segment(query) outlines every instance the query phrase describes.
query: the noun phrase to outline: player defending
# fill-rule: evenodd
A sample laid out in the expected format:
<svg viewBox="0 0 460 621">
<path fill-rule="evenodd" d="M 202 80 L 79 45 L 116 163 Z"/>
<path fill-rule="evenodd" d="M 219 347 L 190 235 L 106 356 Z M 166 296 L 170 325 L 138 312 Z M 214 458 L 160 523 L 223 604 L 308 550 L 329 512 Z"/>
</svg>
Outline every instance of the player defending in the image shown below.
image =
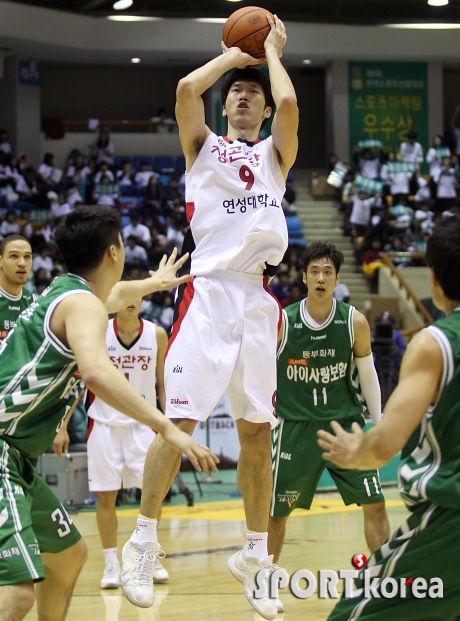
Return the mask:
<svg viewBox="0 0 460 621">
<path fill-rule="evenodd" d="M 10 330 L 15 327 L 17 319 L 21 312 L 33 302 L 33 294 L 24 286 L 28 279 L 32 265 L 32 251 L 29 241 L 20 235 L 9 235 L 0 244 L 0 344 Z"/>
<path fill-rule="evenodd" d="M 152 429 L 135 421 L 109 406 L 99 398 L 90 393 L 89 417 L 88 462 L 89 490 L 98 492 L 96 512 L 97 524 L 105 561 L 104 573 L 100 583 L 102 589 L 120 588 L 120 567 L 117 556 L 117 528 L 116 501 L 118 490 L 122 488 L 141 488 L 146 454 L 155 434 Z M 132 387 L 152 405 L 156 407 L 157 395 L 162 412 L 165 408 L 164 361 L 168 338 L 164 329 L 140 318 L 139 314 L 142 302 L 140 297 L 109 321 L 106 337 L 106 344 L 109 356 L 115 366 L 125 375 Z M 70 443 L 67 431 L 68 415 L 52 445 L 60 458 Z M 166 582 L 170 576 L 157 557 L 153 574 L 154 582 Z M 151 380 L 154 374 L 156 382 Z"/>
<path fill-rule="evenodd" d="M 229 569 L 243 584 L 246 598 L 265 619 L 274 619 L 277 613 L 275 604 L 269 599 L 254 600 L 254 576 L 261 568 L 273 565 L 267 549 L 267 529 L 271 489 L 270 428 L 276 425 L 272 402 L 276 386 L 276 341 L 279 307 L 265 287 L 266 277 L 281 260 L 287 246 L 287 228 L 281 205 L 287 174 L 294 162 L 297 150 L 298 110 L 293 86 L 279 59 L 286 40 L 284 24 L 276 17 L 264 46 L 270 77 L 248 65 L 263 64 L 236 48 L 224 49 L 224 53 L 180 81 L 177 91 L 176 113 L 187 169 L 186 190 L 187 212 L 190 229 L 187 242 L 192 244 L 191 273 L 194 277 L 180 294 L 165 364 L 166 414 L 181 429 L 191 434 L 198 421 L 207 419 L 226 389 L 229 396 L 231 414 L 236 420 L 241 447 L 237 479 L 238 488 L 243 494 L 248 531 L 246 546 L 229 560 Z M 138 527 L 123 551 L 122 587 L 129 600 L 138 605 L 151 605 L 154 600 L 152 581 L 140 586 L 136 571 L 139 544 L 157 545 L 156 520 L 164 497 L 180 465 L 181 454 L 156 437 L 147 457 Z M 206 126 L 202 94 L 230 69 L 235 69 L 225 80 L 222 87 L 223 114 L 228 120 L 228 136 L 218 137 Z M 272 136 L 262 142 L 258 138 L 260 127 L 272 114 L 273 99 L 277 108 L 272 127 Z"/>
<path fill-rule="evenodd" d="M 399 471 L 399 490 L 411 515 L 371 557 L 364 570 L 370 573 L 375 588 L 369 597 L 363 589 L 363 573 L 355 581 L 351 598 L 341 600 L 328 618 L 332 621 L 344 621 L 350 619 L 425 619 L 445 621 L 458 619 L 460 607 L 460 572 L 457 560 L 460 554 L 460 451 L 459 447 L 460 417 L 460 218 L 454 215 L 437 225 L 427 244 L 426 261 L 430 269 L 430 286 L 434 304 L 447 315 L 416 335 L 410 343 L 403 358 L 398 385 L 386 405 L 382 422 L 364 435 L 356 425 L 349 434 L 336 422 L 332 422 L 333 434 L 320 430 L 318 443 L 324 451 L 324 457 L 344 468 L 368 469 L 382 466 L 402 449 Z"/>
<path fill-rule="evenodd" d="M 116 312 L 147 292 L 178 285 L 182 280 L 174 277 L 183 260 L 174 265 L 174 255 L 146 280 L 129 283 L 118 283 L 123 269 L 124 250 L 120 234 L 120 218 L 115 209 L 84 207 L 68 215 L 65 221 L 56 228 L 55 239 L 70 274 L 56 278 L 40 298 L 25 310 L 17 320 L 17 324 L 0 346 L 0 514 L 2 522 L 0 533 L 0 613 L 3 621 L 21 621 L 30 610 L 36 596 L 39 621 L 64 621 L 74 585 L 87 554 L 86 546 L 62 505 L 38 475 L 29 460 L 41 454 L 52 442 L 61 419 L 67 397 L 78 380 L 75 374 L 78 368 L 87 387 L 111 406 L 145 424 L 154 427 L 180 451 L 185 451 L 197 469 L 215 469 L 214 456 L 178 429 L 134 390 L 120 372 L 116 370 L 108 357 L 105 342 L 108 312 Z"/>
<path fill-rule="evenodd" d="M 389 535 L 389 524 L 377 470 L 344 470 L 323 459 L 317 443 L 316 433 L 320 429 L 330 430 L 330 420 L 339 419 L 345 428 L 350 429 L 353 423 L 364 426 L 361 388 L 374 424 L 379 422 L 381 415 L 381 400 L 380 389 L 371 351 L 370 329 L 366 318 L 352 306 L 334 299 L 333 291 L 340 278 L 339 270 L 344 260 L 342 253 L 332 244 L 317 242 L 308 247 L 303 257 L 304 267 L 303 281 L 308 286 L 308 298 L 284 308 L 282 325 L 279 336 L 276 413 L 281 419 L 281 424 L 273 433 L 274 479 L 269 522 L 269 551 L 277 562 L 280 555 L 285 537 L 287 519 L 295 508 L 309 509 L 322 473 L 327 467 L 346 505 L 354 503 L 362 506 L 364 515 L 364 529 L 367 545 L 372 552 L 385 542 Z M 282 603 L 277 599 L 278 611 L 284 611 Z"/>
</svg>

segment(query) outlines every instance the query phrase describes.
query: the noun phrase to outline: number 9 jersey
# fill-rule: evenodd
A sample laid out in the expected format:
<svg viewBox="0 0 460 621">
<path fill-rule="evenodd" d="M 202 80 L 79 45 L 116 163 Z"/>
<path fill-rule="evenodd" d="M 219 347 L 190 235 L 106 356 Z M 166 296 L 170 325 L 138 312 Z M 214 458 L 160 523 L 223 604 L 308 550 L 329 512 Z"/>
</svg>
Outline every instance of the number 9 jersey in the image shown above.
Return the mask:
<svg viewBox="0 0 460 621">
<path fill-rule="evenodd" d="M 257 274 L 262 274 L 267 264 L 276 266 L 281 262 L 288 243 L 287 227 L 281 203 L 285 190 L 285 184 L 271 137 L 251 143 L 240 141 L 231 142 L 226 138 L 210 133 L 191 169 L 186 175 L 186 199 L 189 234 L 193 237 L 190 274 L 203 275 L 216 270 L 227 270 Z"/>
</svg>

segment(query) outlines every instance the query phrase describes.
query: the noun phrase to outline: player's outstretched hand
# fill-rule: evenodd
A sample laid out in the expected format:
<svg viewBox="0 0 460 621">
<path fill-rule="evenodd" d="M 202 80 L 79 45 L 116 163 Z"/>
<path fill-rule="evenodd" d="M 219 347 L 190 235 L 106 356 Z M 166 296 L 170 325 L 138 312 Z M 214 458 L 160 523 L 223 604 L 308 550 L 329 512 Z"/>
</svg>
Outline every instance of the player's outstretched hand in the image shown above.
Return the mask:
<svg viewBox="0 0 460 621">
<path fill-rule="evenodd" d="M 274 21 L 268 13 L 267 15 L 267 19 L 271 27 L 271 31 L 270 32 L 265 40 L 264 45 L 265 50 L 271 47 L 276 49 L 280 59 L 282 56 L 282 50 L 286 44 L 287 38 L 286 30 L 284 25 L 282 21 L 274 14 Z"/>
<path fill-rule="evenodd" d="M 53 442 L 53 449 L 58 458 L 62 461 L 62 455 L 68 453 L 68 451 L 70 440 L 69 435 L 66 429 L 61 428 L 58 432 Z"/>
<path fill-rule="evenodd" d="M 352 433 L 346 432 L 338 422 L 332 420 L 331 425 L 334 434 L 321 430 L 317 432 L 318 440 L 318 445 L 326 451 L 322 455 L 323 459 L 328 460 L 338 465 L 343 468 L 359 468 L 359 463 L 355 458 L 364 437 L 364 434 L 359 424 L 355 422 L 352 426 Z"/>
<path fill-rule="evenodd" d="M 190 280 L 191 276 L 188 274 L 180 277 L 176 277 L 176 273 L 183 265 L 187 261 L 189 254 L 187 253 L 178 260 L 176 262 L 177 250 L 175 247 L 169 258 L 165 254 L 163 257 L 157 270 L 149 272 L 152 286 L 152 291 L 163 290 L 168 290 L 176 287 Z"/>
<path fill-rule="evenodd" d="M 224 54 L 229 53 L 235 55 L 235 67 L 241 69 L 242 69 L 248 66 L 259 66 L 267 63 L 265 57 L 261 58 L 256 58 L 244 52 L 238 47 L 234 47 L 228 48 L 222 40 L 221 44 L 222 50 Z"/>
<path fill-rule="evenodd" d="M 198 443 L 194 440 L 186 433 L 180 430 L 176 426 L 172 426 L 162 433 L 163 439 L 182 453 L 186 455 L 193 466 L 197 471 L 202 472 L 209 476 L 209 469 L 217 473 L 217 464 L 220 460 L 210 449 Z"/>
</svg>

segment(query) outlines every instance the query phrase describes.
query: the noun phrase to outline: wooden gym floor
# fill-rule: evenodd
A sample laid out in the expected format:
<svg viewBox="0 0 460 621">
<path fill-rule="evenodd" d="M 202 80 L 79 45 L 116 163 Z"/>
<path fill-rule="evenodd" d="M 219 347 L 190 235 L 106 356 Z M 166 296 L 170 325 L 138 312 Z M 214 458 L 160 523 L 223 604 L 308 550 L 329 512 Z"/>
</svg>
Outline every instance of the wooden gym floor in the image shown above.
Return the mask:
<svg viewBox="0 0 460 621">
<path fill-rule="evenodd" d="M 136 608 L 125 599 L 120 590 L 100 591 L 99 584 L 103 569 L 103 560 L 94 511 L 71 515 L 90 548 L 89 559 L 80 576 L 75 589 L 68 616 L 68 621 L 199 621 L 261 621 L 261 617 L 255 613 L 244 596 L 242 586 L 227 570 L 227 558 L 244 545 L 245 527 L 242 499 L 200 503 L 191 508 L 185 505 L 165 506 L 159 532 L 160 544 L 167 554 L 164 564 L 170 574 L 170 583 L 156 586 L 156 601 L 151 609 Z M 351 557 L 356 553 L 368 553 L 364 540 L 362 510 L 355 506 L 345 508 L 338 493 L 317 494 L 311 511 L 296 510 L 287 523 L 287 536 L 280 562 L 291 573 L 298 569 L 308 569 L 316 575 L 318 569 L 351 569 Z M 298 600 L 285 589 L 279 593 L 287 611 L 278 615 L 277 621 L 318 621 L 326 619 L 337 600 L 317 599 L 317 594 L 306 600 Z M 133 530 L 138 510 L 134 508 L 118 510 L 118 537 L 119 557 L 123 545 Z M 392 531 L 406 518 L 407 512 L 395 488 L 385 490 Z M 37 617 L 35 607 L 25 619 L 35 621 Z"/>
</svg>

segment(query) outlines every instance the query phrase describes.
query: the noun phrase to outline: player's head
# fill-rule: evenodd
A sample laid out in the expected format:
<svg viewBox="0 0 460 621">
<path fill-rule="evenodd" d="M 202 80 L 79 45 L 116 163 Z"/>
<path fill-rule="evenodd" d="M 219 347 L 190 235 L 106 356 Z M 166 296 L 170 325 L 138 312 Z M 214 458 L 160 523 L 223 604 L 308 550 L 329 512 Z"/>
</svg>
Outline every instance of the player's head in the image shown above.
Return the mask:
<svg viewBox="0 0 460 621">
<path fill-rule="evenodd" d="M 265 109 L 270 108 L 270 114 L 262 122 L 262 127 L 264 126 L 275 107 L 275 105 L 271 91 L 271 87 L 268 74 L 254 67 L 247 67 L 243 69 L 236 68 L 225 77 L 221 87 L 221 101 L 224 111 L 225 109 L 228 96 L 231 89 L 234 84 L 239 82 L 252 83 L 259 85 L 263 92 L 265 104 Z"/>
<path fill-rule="evenodd" d="M 317 295 L 321 298 L 329 295 L 332 299 L 334 288 L 340 280 L 339 270 L 344 261 L 343 254 L 332 244 L 321 242 L 315 242 L 308 246 L 302 258 L 303 264 L 303 281 L 308 287 L 309 296 L 316 297 Z"/>
<path fill-rule="evenodd" d="M 0 244 L 0 282 L 2 287 L 14 286 L 13 288 L 19 287 L 27 282 L 32 266 L 32 251 L 30 243 L 25 237 L 18 235 L 8 235 Z"/>
<path fill-rule="evenodd" d="M 456 301 L 460 301 L 460 281 L 459 277 L 460 267 L 460 215 L 454 215 L 450 217 L 442 219 L 435 227 L 432 234 L 428 240 L 426 252 L 426 263 L 431 269 L 436 283 L 432 283 L 432 287 L 438 285 L 441 287 L 443 293 L 449 300 Z M 435 303 L 437 302 L 435 292 L 433 290 L 433 299 Z"/>
<path fill-rule="evenodd" d="M 121 263 L 118 267 L 121 277 L 124 261 L 124 250 L 120 235 L 121 221 L 120 215 L 114 208 L 107 206 L 83 206 L 68 214 L 55 228 L 55 241 L 68 271 L 80 275 L 88 274 L 99 267 L 108 251 L 113 251 L 118 258 L 117 263 Z"/>
</svg>

